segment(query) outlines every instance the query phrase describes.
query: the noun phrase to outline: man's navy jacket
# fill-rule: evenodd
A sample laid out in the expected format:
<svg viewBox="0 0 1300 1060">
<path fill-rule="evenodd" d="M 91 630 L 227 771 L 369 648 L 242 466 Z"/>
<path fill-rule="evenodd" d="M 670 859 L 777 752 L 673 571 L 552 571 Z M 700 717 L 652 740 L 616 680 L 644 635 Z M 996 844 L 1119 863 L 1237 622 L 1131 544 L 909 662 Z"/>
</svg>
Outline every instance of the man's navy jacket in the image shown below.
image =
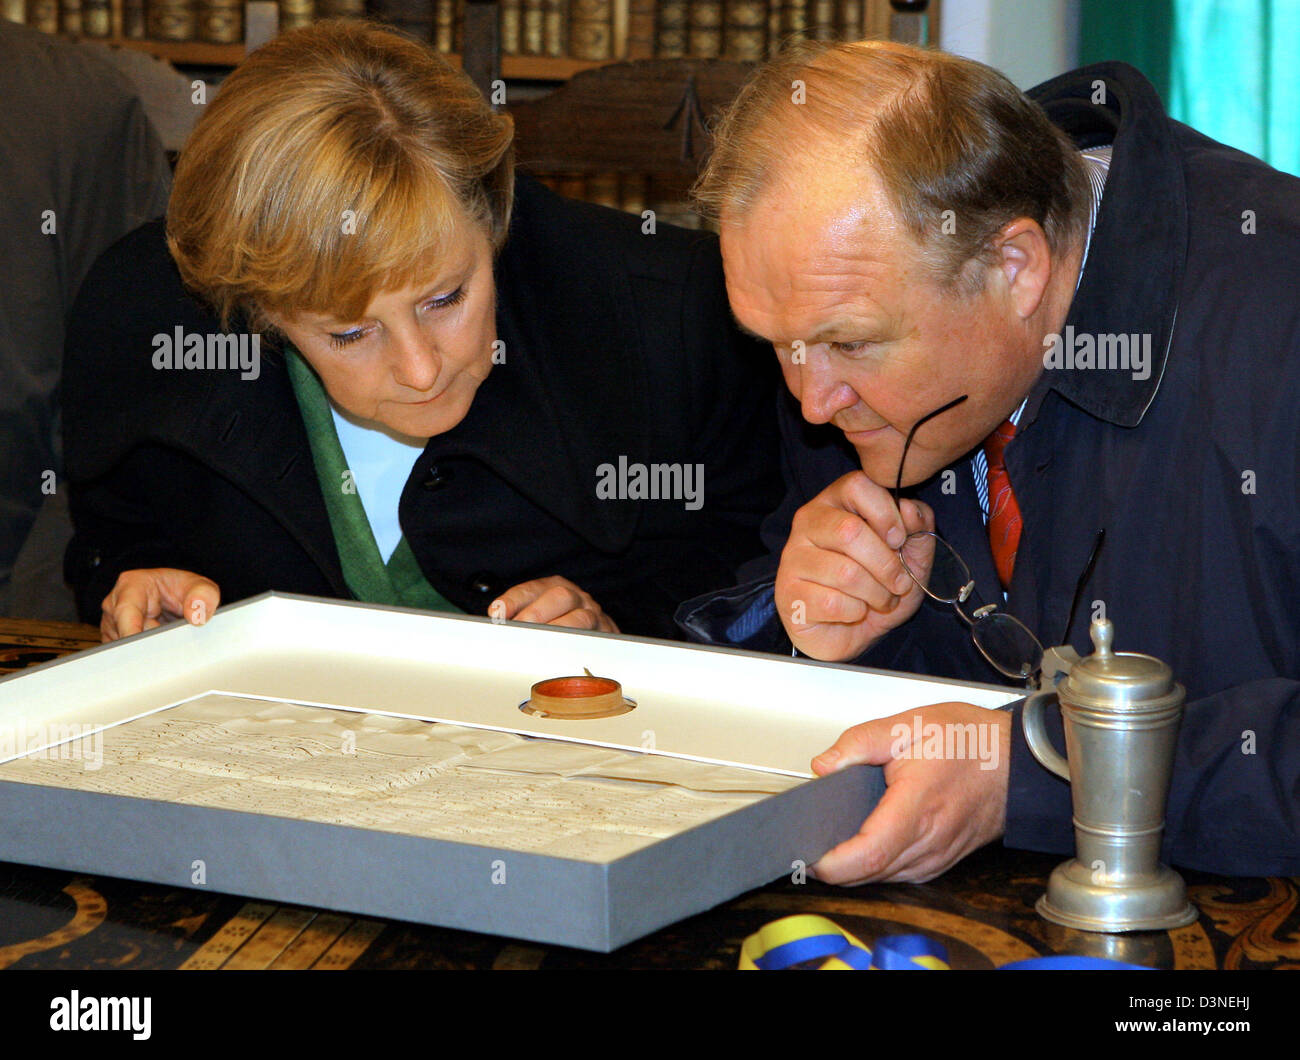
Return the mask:
<svg viewBox="0 0 1300 1060">
<path fill-rule="evenodd" d="M 1094 368 L 1046 369 L 1030 395 L 1005 460 L 1025 524 L 1005 607 L 1050 644 L 1061 643 L 1076 585 L 1101 527 L 1105 544 L 1072 621 L 1070 641 L 1083 654 L 1090 652 L 1088 621 L 1101 607 L 1114 624 L 1116 649 L 1149 653 L 1167 662 L 1188 693 L 1171 788 L 1164 855 L 1175 864 L 1232 875 L 1300 874 L 1300 343 L 1300 182 L 1168 118 L 1152 86 L 1132 67 L 1108 62 L 1058 77 L 1029 93 L 1081 149 L 1113 143 L 1113 157 L 1084 273 L 1069 312 L 1065 334 L 1150 336 L 1150 374 Z M 791 650 L 772 607 L 771 581 L 795 510 L 858 464 L 837 430 L 802 423 L 796 403 L 786 400 L 782 413 L 783 455 L 790 495 L 764 528 L 771 555 L 750 565 L 739 588 L 682 606 L 678 621 L 698 637 L 763 650 Z M 926 604 L 911 621 L 879 640 L 856 663 L 988 683 L 1000 677 L 979 655 L 951 606 Z M 1073 850 L 1069 787 L 1031 758 L 1016 706 L 1005 844 L 1060 853 Z M 968 457 L 963 457 L 914 492 L 935 510 L 938 531 L 967 560 L 982 602 L 1002 601 Z M 1059 712 L 1052 708 L 1053 735 L 1061 748 Z"/>
</svg>

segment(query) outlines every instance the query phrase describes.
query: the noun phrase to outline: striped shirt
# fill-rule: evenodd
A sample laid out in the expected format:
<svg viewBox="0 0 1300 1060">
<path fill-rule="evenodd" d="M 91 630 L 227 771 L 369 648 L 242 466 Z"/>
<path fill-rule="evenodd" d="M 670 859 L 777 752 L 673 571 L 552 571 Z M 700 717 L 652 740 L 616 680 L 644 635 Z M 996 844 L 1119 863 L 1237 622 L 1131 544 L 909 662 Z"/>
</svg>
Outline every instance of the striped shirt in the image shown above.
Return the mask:
<svg viewBox="0 0 1300 1060">
<path fill-rule="evenodd" d="M 1084 159 L 1092 194 L 1089 225 L 1079 272 L 1079 280 L 1081 280 L 1088 256 L 1093 228 L 1094 229 L 1111 160 L 1112 150 L 1110 145 L 1083 151 L 1080 156 Z M 989 520 L 988 487 L 987 483 L 988 471 L 987 458 L 982 445 L 976 449 L 971 461 L 976 491 L 985 523 Z M 1017 426 L 1026 402 L 1022 402 L 1009 419 Z"/>
</svg>

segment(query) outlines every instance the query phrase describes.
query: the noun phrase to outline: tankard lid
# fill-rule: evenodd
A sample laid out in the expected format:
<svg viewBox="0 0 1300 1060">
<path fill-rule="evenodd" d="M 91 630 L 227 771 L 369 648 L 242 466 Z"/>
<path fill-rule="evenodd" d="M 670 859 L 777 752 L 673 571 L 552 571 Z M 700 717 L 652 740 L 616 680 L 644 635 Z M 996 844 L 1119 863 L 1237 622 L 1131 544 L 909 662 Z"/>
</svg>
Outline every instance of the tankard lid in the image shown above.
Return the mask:
<svg viewBox="0 0 1300 1060">
<path fill-rule="evenodd" d="M 1142 709 L 1167 696 L 1175 689 L 1171 668 L 1160 660 L 1145 654 L 1112 651 L 1114 628 L 1110 619 L 1094 620 L 1089 631 L 1095 651 L 1074 665 L 1060 688 L 1066 699 L 1075 699 L 1096 706 L 1106 706 L 1115 709 Z"/>
</svg>

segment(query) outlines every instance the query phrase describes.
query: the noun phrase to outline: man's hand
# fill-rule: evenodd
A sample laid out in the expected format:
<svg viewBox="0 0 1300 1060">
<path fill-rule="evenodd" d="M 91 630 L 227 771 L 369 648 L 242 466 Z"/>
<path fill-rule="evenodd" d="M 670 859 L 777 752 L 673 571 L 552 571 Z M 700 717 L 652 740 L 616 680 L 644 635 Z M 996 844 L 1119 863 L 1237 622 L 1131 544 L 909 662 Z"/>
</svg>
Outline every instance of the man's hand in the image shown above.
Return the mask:
<svg viewBox="0 0 1300 1060">
<path fill-rule="evenodd" d="M 934 529 L 933 511 L 921 502 L 906 500 L 896 509 L 889 491 L 875 484 L 860 470 L 837 479 L 795 514 L 789 538 L 783 552 L 774 586 L 779 616 L 795 647 L 805 655 L 824 661 L 842 661 L 857 657 L 879 637 L 913 617 L 924 598 L 924 591 L 910 578 L 896 551 L 911 532 Z M 923 580 L 928 579 L 935 539 L 924 537 L 907 544 L 908 565 Z"/>
<path fill-rule="evenodd" d="M 827 751 L 813 760 L 812 769 L 820 776 L 860 763 L 883 765 L 888 789 L 857 835 L 829 851 L 811 869 L 816 878 L 833 883 L 850 885 L 876 881 L 923 882 L 936 876 L 979 847 L 999 837 L 1005 829 L 1012 713 L 949 701 L 852 727 Z M 928 753 L 951 754 L 964 748 L 964 757 L 924 757 Z M 913 742 L 918 730 L 922 738 L 919 745 Z"/>
<path fill-rule="evenodd" d="M 203 625 L 219 605 L 220 595 L 219 587 L 209 579 L 192 572 L 168 568 L 126 570 L 120 574 L 114 587 L 102 601 L 101 638 L 106 642 L 154 628 L 167 621 L 183 617 L 195 625 Z"/>
<path fill-rule="evenodd" d="M 519 584 L 506 591 L 489 606 L 488 613 L 493 618 L 546 624 L 615 633 L 620 632 L 613 620 L 607 616 L 590 595 L 570 581 L 560 576 L 552 576 Z"/>
</svg>

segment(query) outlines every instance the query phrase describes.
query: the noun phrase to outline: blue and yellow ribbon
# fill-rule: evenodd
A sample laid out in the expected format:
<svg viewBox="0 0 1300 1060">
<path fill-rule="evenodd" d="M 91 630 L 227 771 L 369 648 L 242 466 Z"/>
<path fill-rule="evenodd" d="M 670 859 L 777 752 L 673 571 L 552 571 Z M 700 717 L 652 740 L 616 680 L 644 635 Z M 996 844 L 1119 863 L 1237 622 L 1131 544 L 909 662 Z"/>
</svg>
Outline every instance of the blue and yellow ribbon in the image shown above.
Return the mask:
<svg viewBox="0 0 1300 1060">
<path fill-rule="evenodd" d="M 888 936 L 877 941 L 874 951 L 857 938 L 826 918 L 815 915 L 793 915 L 767 924 L 742 943 L 739 967 L 743 970 L 779 970 L 820 959 L 819 970 L 947 970 L 948 966 L 944 948 L 921 935 Z"/>
<path fill-rule="evenodd" d="M 950 970 L 946 949 L 926 936 L 915 934 L 885 936 L 877 940 L 874 949 L 824 916 L 807 914 L 789 916 L 769 923 L 743 941 L 739 963 L 740 970 L 782 970 L 820 960 L 816 970 Z M 1077 956 L 1047 956 L 1014 962 L 1003 966 L 1001 970 L 1153 970 L 1149 968 L 1104 958 Z"/>
</svg>

